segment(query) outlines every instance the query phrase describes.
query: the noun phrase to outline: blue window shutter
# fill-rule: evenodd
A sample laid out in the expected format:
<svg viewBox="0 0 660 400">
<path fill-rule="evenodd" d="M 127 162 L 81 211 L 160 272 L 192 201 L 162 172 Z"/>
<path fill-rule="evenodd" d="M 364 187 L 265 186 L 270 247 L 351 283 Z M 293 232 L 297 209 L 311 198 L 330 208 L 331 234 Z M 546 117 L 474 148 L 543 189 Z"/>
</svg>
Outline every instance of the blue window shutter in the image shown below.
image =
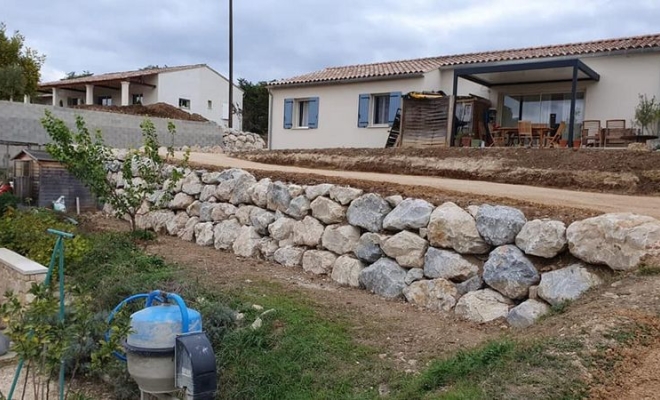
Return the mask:
<svg viewBox="0 0 660 400">
<path fill-rule="evenodd" d="M 288 98 L 284 100 L 284 129 L 291 129 L 293 125 L 293 113 L 294 99 Z"/>
<path fill-rule="evenodd" d="M 367 127 L 369 123 L 369 114 L 370 94 L 359 94 L 358 121 L 358 127 L 363 128 Z"/>
<path fill-rule="evenodd" d="M 313 129 L 318 128 L 319 106 L 319 97 L 309 98 L 308 119 L 308 128 Z"/>
<path fill-rule="evenodd" d="M 392 127 L 396 114 L 397 110 L 401 107 L 402 92 L 390 92 L 390 98 L 388 114 L 388 124 Z"/>
</svg>

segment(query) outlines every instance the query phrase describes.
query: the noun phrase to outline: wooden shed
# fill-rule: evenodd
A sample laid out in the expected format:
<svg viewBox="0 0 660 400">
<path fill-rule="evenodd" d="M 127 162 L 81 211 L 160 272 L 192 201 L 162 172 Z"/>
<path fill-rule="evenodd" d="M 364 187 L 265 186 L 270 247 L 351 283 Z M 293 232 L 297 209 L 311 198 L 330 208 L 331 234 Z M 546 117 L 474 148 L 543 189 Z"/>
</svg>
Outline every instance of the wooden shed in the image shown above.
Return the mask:
<svg viewBox="0 0 660 400">
<path fill-rule="evenodd" d="M 30 204 L 40 207 L 52 208 L 53 202 L 61 196 L 65 197 L 65 203 L 68 211 L 76 211 L 76 199 L 78 199 L 81 211 L 92 211 L 97 209 L 97 201 L 90 192 L 79 180 L 69 173 L 63 165 L 52 157 L 48 152 L 40 150 L 24 149 L 12 158 L 13 168 L 14 194 L 23 200 L 30 199 Z"/>
</svg>

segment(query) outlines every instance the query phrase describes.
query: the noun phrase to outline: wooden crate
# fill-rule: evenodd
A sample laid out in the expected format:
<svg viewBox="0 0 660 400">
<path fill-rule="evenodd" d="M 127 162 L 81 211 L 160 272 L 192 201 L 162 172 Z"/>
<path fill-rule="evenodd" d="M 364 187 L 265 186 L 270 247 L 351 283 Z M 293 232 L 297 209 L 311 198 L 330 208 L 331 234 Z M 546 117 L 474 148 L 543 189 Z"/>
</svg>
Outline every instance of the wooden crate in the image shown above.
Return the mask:
<svg viewBox="0 0 660 400">
<path fill-rule="evenodd" d="M 403 109 L 401 125 L 401 140 L 400 142 L 402 147 L 443 147 L 447 145 L 448 123 L 450 101 L 450 97 L 425 98 L 418 98 L 406 97 L 403 102 Z"/>
</svg>

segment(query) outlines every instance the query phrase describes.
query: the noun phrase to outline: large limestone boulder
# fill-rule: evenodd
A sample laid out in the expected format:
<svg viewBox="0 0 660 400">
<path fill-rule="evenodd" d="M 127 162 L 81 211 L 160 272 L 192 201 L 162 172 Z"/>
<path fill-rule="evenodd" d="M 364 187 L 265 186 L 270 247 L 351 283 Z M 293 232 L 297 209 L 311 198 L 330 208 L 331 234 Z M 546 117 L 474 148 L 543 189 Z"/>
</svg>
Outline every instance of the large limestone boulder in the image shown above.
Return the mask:
<svg viewBox="0 0 660 400">
<path fill-rule="evenodd" d="M 522 211 L 508 206 L 500 206 L 482 205 L 477 213 L 476 219 L 477 229 L 486 242 L 494 246 L 500 246 L 514 243 L 517 236 L 527 221 Z"/>
<path fill-rule="evenodd" d="M 202 204 L 199 200 L 195 200 L 192 204 L 189 205 L 186 209 L 187 214 L 191 217 L 199 217 L 200 215 L 201 208 Z"/>
<path fill-rule="evenodd" d="M 434 279 L 441 278 L 457 282 L 463 282 L 477 275 L 479 271 L 479 266 L 469 261 L 462 256 L 454 252 L 435 248 L 429 246 L 424 259 L 424 275 L 429 278 Z"/>
<path fill-rule="evenodd" d="M 255 228 L 250 226 L 242 226 L 238 235 L 232 246 L 233 252 L 237 255 L 243 257 L 256 257 L 259 255 L 261 238 Z"/>
<path fill-rule="evenodd" d="M 327 184 L 322 184 L 310 186 L 305 187 L 305 194 L 307 198 L 311 201 L 315 200 L 318 197 L 323 196 L 327 196 L 334 185 L 325 183 Z"/>
<path fill-rule="evenodd" d="M 274 256 L 276 251 L 280 249 L 279 242 L 271 238 L 262 238 L 259 251 L 263 258 L 269 261 L 274 261 Z"/>
<path fill-rule="evenodd" d="M 322 237 L 322 246 L 327 249 L 339 255 L 346 254 L 353 251 L 360 238 L 360 229 L 350 225 L 331 225 L 326 227 Z"/>
<path fill-rule="evenodd" d="M 360 285 L 364 287 L 369 291 L 376 294 L 389 299 L 395 299 L 401 297 L 406 286 L 405 281 L 407 271 L 396 263 L 395 261 L 387 258 L 382 259 L 362 270 L 359 276 Z"/>
<path fill-rule="evenodd" d="M 384 237 L 376 233 L 368 232 L 361 236 L 355 246 L 354 253 L 357 258 L 367 263 L 374 263 L 383 257 L 384 253 L 382 252 L 381 245 Z"/>
<path fill-rule="evenodd" d="M 342 205 L 347 205 L 357 198 L 363 195 L 364 191 L 362 189 L 358 189 L 350 187 L 334 186 L 330 189 L 329 194 L 330 198 L 338 202 Z"/>
<path fill-rule="evenodd" d="M 250 204 L 252 201 L 250 190 L 256 183 L 256 179 L 252 174 L 246 173 L 247 174 L 242 174 L 236 178 L 234 182 L 234 186 L 229 199 L 229 202 L 235 205 L 242 204 Z"/>
<path fill-rule="evenodd" d="M 490 247 L 479 234 L 474 218 L 467 212 L 452 202 L 447 202 L 436 208 L 431 214 L 427 232 L 427 236 L 429 241 L 432 246 L 444 248 L 450 248 L 461 254 L 483 254 L 488 253 Z"/>
<path fill-rule="evenodd" d="M 506 318 L 513 304 L 512 301 L 506 298 L 496 291 L 488 289 L 470 292 L 462 296 L 458 301 L 455 307 L 455 311 L 456 315 L 471 321 L 479 323 L 489 322 L 501 318 Z"/>
<path fill-rule="evenodd" d="M 294 198 L 304 194 L 304 190 L 303 186 L 295 184 L 289 184 L 288 187 L 289 193 L 292 199 L 293 198 Z"/>
<path fill-rule="evenodd" d="M 237 209 L 234 215 L 237 219 L 241 225 L 251 225 L 251 214 L 257 207 L 250 205 L 240 205 Z"/>
<path fill-rule="evenodd" d="M 307 197 L 303 196 L 298 196 L 291 200 L 290 204 L 285 213 L 296 219 L 302 219 L 307 216 L 311 208 L 310 202 Z"/>
<path fill-rule="evenodd" d="M 186 212 L 178 212 L 175 217 L 166 223 L 167 233 L 172 236 L 177 236 L 182 229 L 184 229 L 189 219 L 190 218 Z"/>
<path fill-rule="evenodd" d="M 291 197 L 288 188 L 288 186 L 281 182 L 274 182 L 269 185 L 267 193 L 267 208 L 274 211 L 278 211 L 285 212 L 289 207 L 291 201 Z"/>
<path fill-rule="evenodd" d="M 358 198 L 351 203 L 347 211 L 347 217 L 349 224 L 362 228 L 371 232 L 377 233 L 381 231 L 383 226 L 383 221 L 386 216 L 391 210 L 390 206 L 380 195 L 369 193 Z"/>
<path fill-rule="evenodd" d="M 424 200 L 409 198 L 398 204 L 385 218 L 383 222 L 383 228 L 387 230 L 413 230 L 422 228 L 426 228 L 429 222 L 431 214 L 434 208 L 432 204 Z"/>
<path fill-rule="evenodd" d="M 202 190 L 204 185 L 199 176 L 195 172 L 191 172 L 185 177 L 182 182 L 182 192 L 192 196 L 200 194 Z"/>
<path fill-rule="evenodd" d="M 337 256 L 330 252 L 318 250 L 307 250 L 304 255 L 302 261 L 303 270 L 317 275 L 326 275 L 331 271 L 336 260 Z"/>
<path fill-rule="evenodd" d="M 213 245 L 214 241 L 213 223 L 209 222 L 203 222 L 195 225 L 195 236 L 197 245 L 204 246 L 209 246 Z"/>
<path fill-rule="evenodd" d="M 256 183 L 256 178 L 251 174 L 246 171 L 239 169 L 234 168 L 222 171 L 218 177 L 219 184 L 217 186 L 215 196 L 219 201 L 227 202 L 231 201 L 235 189 L 240 183 L 241 187 L 241 193 L 239 194 L 241 197 L 244 195 L 243 190 L 247 190 L 252 184 Z M 232 202 L 233 204 L 248 203 L 250 201 L 241 201 L 239 202 L 237 197 L 235 197 Z M 244 200 L 245 196 L 241 199 Z"/>
<path fill-rule="evenodd" d="M 435 311 L 449 311 L 455 306 L 458 293 L 453 283 L 443 279 L 436 279 L 434 280 L 423 280 L 415 282 L 403 289 L 403 293 L 407 301 L 413 304 Z"/>
<path fill-rule="evenodd" d="M 169 208 L 173 210 L 186 210 L 196 199 L 192 196 L 182 192 L 176 194 L 172 200 L 170 201 Z"/>
<path fill-rule="evenodd" d="M 199 200 L 203 202 L 207 202 L 211 200 L 211 199 L 215 199 L 216 185 L 204 185 L 202 190 L 199 196 Z"/>
<path fill-rule="evenodd" d="M 289 246 L 278 249 L 274 254 L 274 260 L 278 263 L 284 266 L 289 267 L 293 267 L 300 266 L 305 250 L 304 248 Z"/>
<path fill-rule="evenodd" d="M 412 268 L 419 268 L 424 266 L 424 256 L 428 247 L 428 242 L 415 234 L 408 231 L 402 231 L 384 241 L 381 246 L 384 253 L 388 256 L 395 259 L 400 266 Z"/>
<path fill-rule="evenodd" d="M 235 215 L 238 209 L 237 207 L 232 204 L 228 203 L 216 203 L 217 205 L 212 209 L 211 214 L 211 220 L 215 222 L 223 221 Z"/>
<path fill-rule="evenodd" d="M 199 216 L 200 216 L 200 220 L 204 222 L 208 222 L 212 221 L 212 213 L 215 208 L 218 207 L 218 203 L 214 203 L 206 202 L 201 204 Z"/>
<path fill-rule="evenodd" d="M 151 225 L 151 229 L 152 229 L 157 233 L 165 233 L 167 228 L 167 223 L 175 217 L 174 211 L 164 210 L 156 210 L 154 211 L 150 211 L 147 215 Z"/>
<path fill-rule="evenodd" d="M 275 221 L 275 213 L 259 208 L 254 208 L 250 214 L 250 218 L 251 224 L 257 231 L 261 235 L 268 235 L 268 226 Z"/>
<path fill-rule="evenodd" d="M 334 224 L 341 223 L 345 219 L 346 209 L 339 204 L 325 197 L 317 197 L 311 204 L 312 216 L 326 224 Z"/>
<path fill-rule="evenodd" d="M 190 242 L 194 241 L 194 234 L 195 230 L 194 229 L 196 225 L 200 222 L 198 217 L 190 217 L 183 229 L 179 231 L 178 236 L 181 239 Z"/>
<path fill-rule="evenodd" d="M 283 217 L 276 219 L 273 223 L 269 225 L 268 230 L 270 237 L 278 241 L 282 241 L 291 239 L 293 234 L 293 229 L 295 222 L 292 218 Z"/>
<path fill-rule="evenodd" d="M 546 258 L 553 258 L 565 250 L 567 245 L 566 234 L 566 227 L 564 223 L 560 221 L 550 220 L 540 220 L 538 219 L 527 222 L 516 237 L 515 242 L 516 246 L 523 250 L 526 254 Z"/>
<path fill-rule="evenodd" d="M 252 203 L 257 206 L 263 208 L 267 208 L 267 194 L 269 186 L 272 182 L 270 178 L 264 178 L 259 181 L 253 185 L 248 189 L 248 193 L 250 196 Z"/>
<path fill-rule="evenodd" d="M 579 264 L 575 264 L 568 267 L 542 274 L 541 281 L 538 288 L 538 296 L 552 305 L 556 306 L 568 301 L 574 301 L 590 289 L 603 283 L 601 279 L 595 274 L 591 272 L 585 267 Z"/>
<path fill-rule="evenodd" d="M 588 263 L 595 264 L 604 264 L 615 270 L 626 271 L 636 268 L 645 256 L 660 256 L 660 222 L 655 218 L 628 213 L 616 213 L 614 214 L 607 214 L 575 222 L 570 225 L 566 232 L 570 252 L 576 257 Z"/>
<path fill-rule="evenodd" d="M 513 327 L 523 329 L 532 325 L 540 318 L 550 312 L 550 308 L 547 304 L 537 300 L 530 299 L 513 308 L 509 313 L 507 317 L 507 322 Z"/>
<path fill-rule="evenodd" d="M 301 221 L 295 221 L 293 229 L 293 241 L 295 245 L 304 246 L 315 248 L 321 244 L 321 239 L 325 229 L 321 223 L 313 217 L 307 216 Z"/>
<path fill-rule="evenodd" d="M 340 285 L 354 287 L 356 288 L 360 286 L 359 281 L 359 276 L 362 270 L 365 268 L 362 262 L 349 256 L 340 256 L 334 263 L 332 270 L 331 278 Z"/>
<path fill-rule="evenodd" d="M 483 274 L 483 279 L 489 286 L 511 299 L 521 299 L 527 297 L 529 291 L 529 287 L 538 283 L 540 279 L 540 275 L 530 260 L 516 247 L 512 245 L 506 245 L 497 248 L 491 252 L 488 259 L 484 265 Z"/>
<path fill-rule="evenodd" d="M 215 240 L 214 245 L 216 249 L 223 250 L 227 250 L 231 249 L 235 241 L 239 235 L 242 227 L 237 220 L 233 219 L 229 219 L 218 223 L 214 229 L 214 236 Z"/>
</svg>

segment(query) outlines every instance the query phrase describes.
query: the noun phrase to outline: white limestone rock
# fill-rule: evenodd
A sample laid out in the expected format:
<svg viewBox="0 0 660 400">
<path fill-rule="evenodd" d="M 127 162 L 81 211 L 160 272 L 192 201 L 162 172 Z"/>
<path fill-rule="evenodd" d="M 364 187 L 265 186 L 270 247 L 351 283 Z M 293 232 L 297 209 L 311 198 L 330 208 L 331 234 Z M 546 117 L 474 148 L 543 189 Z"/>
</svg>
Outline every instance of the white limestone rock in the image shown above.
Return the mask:
<svg viewBox="0 0 660 400">
<path fill-rule="evenodd" d="M 331 272 L 334 264 L 337 258 L 337 256 L 330 252 L 318 250 L 307 250 L 304 255 L 302 261 L 303 270 L 317 275 L 326 275 Z"/>
<path fill-rule="evenodd" d="M 407 301 L 413 304 L 435 311 L 450 311 L 454 308 L 458 294 L 454 284 L 444 279 L 435 279 L 433 280 L 421 280 L 413 283 L 403 289 L 403 293 Z"/>
<path fill-rule="evenodd" d="M 381 246 L 384 253 L 388 256 L 395 259 L 399 265 L 403 267 L 416 268 L 424 267 L 424 256 L 428 247 L 427 241 L 408 231 L 403 231 L 384 241 Z"/>
<path fill-rule="evenodd" d="M 334 263 L 331 276 L 332 280 L 343 286 L 348 286 L 356 288 L 360 287 L 359 280 L 359 276 L 361 272 L 365 267 L 362 262 L 349 256 L 340 256 Z"/>
<path fill-rule="evenodd" d="M 552 305 L 557 306 L 565 302 L 576 300 L 593 287 L 599 286 L 603 283 L 602 279 L 582 265 L 578 264 L 574 264 L 568 267 L 542 274 L 540 283 L 538 287 L 538 296 Z"/>
<path fill-rule="evenodd" d="M 335 224 L 340 223 L 345 219 L 346 213 L 345 207 L 325 197 L 317 197 L 310 205 L 312 212 L 312 216 L 325 224 Z"/>
<path fill-rule="evenodd" d="M 431 215 L 427 232 L 427 236 L 431 246 L 443 248 L 450 248 L 461 254 L 483 254 L 488 253 L 490 247 L 479 234 L 475 220 L 470 214 L 452 202 L 447 202 L 436 208 Z"/>
<path fill-rule="evenodd" d="M 315 248 L 321 244 L 321 240 L 325 229 L 321 223 L 313 217 L 307 216 L 301 221 L 295 221 L 293 229 L 293 241 L 295 245 L 302 246 L 306 246 L 311 248 Z"/>
<path fill-rule="evenodd" d="M 383 228 L 387 230 L 414 230 L 422 228 L 426 228 L 429 222 L 431 214 L 434 208 L 432 204 L 424 200 L 409 198 L 398 204 L 385 218 L 383 222 Z"/>
<path fill-rule="evenodd" d="M 230 250 L 238 237 L 242 227 L 237 220 L 233 219 L 227 219 L 229 220 L 222 221 L 215 225 L 214 232 L 214 248 L 221 250 Z"/>
<path fill-rule="evenodd" d="M 501 318 L 506 318 L 513 304 L 512 301 L 503 296 L 499 293 L 490 289 L 485 289 L 467 293 L 459 299 L 455 307 L 455 314 L 465 319 L 479 323 L 486 323 Z"/>
<path fill-rule="evenodd" d="M 526 223 L 520 232 L 516 237 L 515 242 L 516 246 L 523 250 L 526 254 L 546 258 L 553 258 L 565 250 L 567 246 L 566 233 L 566 227 L 564 223 L 560 221 L 535 219 Z"/>
<path fill-rule="evenodd" d="M 479 266 L 469 261 L 462 256 L 454 252 L 435 248 L 429 246 L 424 259 L 424 275 L 429 278 L 434 279 L 441 278 L 457 282 L 463 282 L 477 275 L 479 271 Z"/>
<path fill-rule="evenodd" d="M 330 225 L 325 228 L 322 238 L 322 246 L 327 249 L 339 255 L 347 254 L 354 250 L 360 238 L 360 229 L 350 225 Z"/>
</svg>

